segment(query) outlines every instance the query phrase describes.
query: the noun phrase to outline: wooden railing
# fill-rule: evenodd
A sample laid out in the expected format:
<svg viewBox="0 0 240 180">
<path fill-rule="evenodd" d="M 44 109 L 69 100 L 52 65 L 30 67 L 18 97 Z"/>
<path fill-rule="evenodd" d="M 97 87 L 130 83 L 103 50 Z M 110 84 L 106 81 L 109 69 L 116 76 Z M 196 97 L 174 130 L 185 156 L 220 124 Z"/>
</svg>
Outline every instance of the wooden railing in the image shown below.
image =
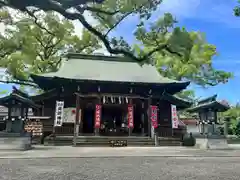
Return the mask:
<svg viewBox="0 0 240 180">
<path fill-rule="evenodd" d="M 172 129 L 172 127 L 168 125 L 169 126 L 164 125 L 166 126 L 160 126 L 157 128 L 158 136 L 161 137 L 171 137 L 182 138 L 186 132 L 186 127 L 184 126 L 180 126 L 176 129 Z M 60 127 L 55 127 L 55 134 L 64 135 L 73 135 L 74 133 L 74 126 L 72 125 L 64 125 Z"/>
<path fill-rule="evenodd" d="M 69 126 L 63 126 L 59 127 L 55 127 L 55 134 L 68 135 L 73 135 L 74 133 L 74 127 L 72 126 L 73 127 Z"/>
<path fill-rule="evenodd" d="M 157 128 L 158 136 L 161 137 L 171 137 L 182 138 L 186 132 L 186 127 L 182 126 L 180 126 L 176 129 L 172 129 L 172 127 L 170 126 L 160 126 Z"/>
</svg>

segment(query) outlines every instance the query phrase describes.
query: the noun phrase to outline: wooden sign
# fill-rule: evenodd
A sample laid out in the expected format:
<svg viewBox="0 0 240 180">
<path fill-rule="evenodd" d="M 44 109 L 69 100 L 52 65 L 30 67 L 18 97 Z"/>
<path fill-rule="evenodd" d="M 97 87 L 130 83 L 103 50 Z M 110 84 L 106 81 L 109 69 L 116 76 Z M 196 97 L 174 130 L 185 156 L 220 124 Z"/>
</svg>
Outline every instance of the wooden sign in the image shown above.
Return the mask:
<svg viewBox="0 0 240 180">
<path fill-rule="evenodd" d="M 41 136 L 42 134 L 43 129 L 43 125 L 42 122 L 36 121 L 27 121 L 24 127 L 25 131 L 31 133 L 32 133 L 33 136 Z"/>
<path fill-rule="evenodd" d="M 111 147 L 120 147 L 127 146 L 127 140 L 110 140 L 109 143 Z"/>
<path fill-rule="evenodd" d="M 133 128 L 134 126 L 134 120 L 133 117 L 134 119 L 133 114 L 133 105 L 128 105 L 128 128 Z"/>
<path fill-rule="evenodd" d="M 98 104 L 96 104 L 95 115 L 95 128 L 100 128 L 101 124 L 101 113 L 102 105 Z"/>
<path fill-rule="evenodd" d="M 77 114 L 76 111 L 76 107 L 66 107 L 68 108 L 64 108 L 63 113 L 63 123 L 75 123 L 76 115 Z M 79 122 L 81 119 L 81 108 L 79 111 Z"/>
<path fill-rule="evenodd" d="M 155 128 L 159 127 L 158 126 L 158 107 L 156 106 L 150 106 L 151 112 L 150 116 L 151 115 L 150 119 L 151 117 L 152 126 Z"/>
<path fill-rule="evenodd" d="M 56 101 L 56 105 L 55 116 L 54 126 L 62 126 L 63 121 L 63 117 L 64 109 L 63 111 L 64 107 L 64 101 Z"/>
<path fill-rule="evenodd" d="M 178 120 L 177 112 L 176 107 L 175 105 L 171 105 L 171 110 L 172 124 L 172 128 L 178 128 L 179 123 Z"/>
</svg>

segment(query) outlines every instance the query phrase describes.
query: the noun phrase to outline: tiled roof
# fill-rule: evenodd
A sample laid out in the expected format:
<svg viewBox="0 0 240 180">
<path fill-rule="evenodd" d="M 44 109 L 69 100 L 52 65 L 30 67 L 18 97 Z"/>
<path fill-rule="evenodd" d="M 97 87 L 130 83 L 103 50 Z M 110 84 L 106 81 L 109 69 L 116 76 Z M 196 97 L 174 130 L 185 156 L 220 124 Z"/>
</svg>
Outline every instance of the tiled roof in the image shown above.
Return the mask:
<svg viewBox="0 0 240 180">
<path fill-rule="evenodd" d="M 34 81 L 36 77 L 55 78 L 62 78 L 76 80 L 88 80 L 99 81 L 118 82 L 141 83 L 151 83 L 166 84 L 173 83 L 186 84 L 186 86 L 190 83 L 186 82 L 182 82 L 174 80 L 161 76 L 157 70 L 154 66 L 149 64 L 145 64 L 141 65 L 134 61 L 127 59 L 124 57 L 99 56 L 93 55 L 69 54 L 67 59 L 60 68 L 57 72 L 49 73 L 38 75 L 31 75 Z"/>
</svg>

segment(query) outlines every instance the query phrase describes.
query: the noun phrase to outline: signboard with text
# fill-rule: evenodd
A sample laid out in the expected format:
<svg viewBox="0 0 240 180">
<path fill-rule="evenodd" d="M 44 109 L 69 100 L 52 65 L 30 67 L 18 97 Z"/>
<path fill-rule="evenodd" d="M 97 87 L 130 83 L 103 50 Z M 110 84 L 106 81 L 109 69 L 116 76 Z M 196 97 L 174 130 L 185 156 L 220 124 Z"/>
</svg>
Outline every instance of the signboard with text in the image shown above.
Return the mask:
<svg viewBox="0 0 240 180">
<path fill-rule="evenodd" d="M 100 128 L 101 124 L 101 113 L 102 105 L 98 104 L 96 104 L 95 115 L 95 128 Z"/>
<path fill-rule="evenodd" d="M 171 112 L 172 124 L 172 128 L 178 128 L 179 122 L 178 121 L 177 110 L 175 105 L 171 105 Z"/>
<path fill-rule="evenodd" d="M 63 113 L 64 105 L 64 101 L 56 101 L 56 105 L 55 116 L 54 126 L 62 126 L 63 120 L 63 115 L 64 111 Z"/>
<path fill-rule="evenodd" d="M 134 123 L 133 110 L 133 106 L 132 105 L 128 105 L 128 128 L 133 128 L 134 127 Z"/>
<path fill-rule="evenodd" d="M 158 126 L 158 107 L 156 106 L 151 106 L 150 108 L 151 112 L 150 116 L 151 115 L 150 119 L 151 117 L 152 126 L 153 128 L 157 128 Z"/>
</svg>

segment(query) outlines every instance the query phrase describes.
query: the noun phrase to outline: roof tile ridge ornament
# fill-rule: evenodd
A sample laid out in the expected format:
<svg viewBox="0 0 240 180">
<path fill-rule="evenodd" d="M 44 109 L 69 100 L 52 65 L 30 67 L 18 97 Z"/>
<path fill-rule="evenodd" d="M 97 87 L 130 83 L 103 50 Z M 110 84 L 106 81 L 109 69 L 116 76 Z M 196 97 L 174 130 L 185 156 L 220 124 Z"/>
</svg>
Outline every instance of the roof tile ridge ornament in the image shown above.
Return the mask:
<svg viewBox="0 0 240 180">
<path fill-rule="evenodd" d="M 230 107 L 229 103 L 225 100 L 218 100 L 217 102 L 225 106 Z"/>
<path fill-rule="evenodd" d="M 137 63 L 139 62 L 135 61 L 132 59 L 128 57 L 120 56 L 105 55 L 103 54 L 104 55 L 95 54 L 91 54 L 75 53 L 68 53 L 64 56 L 67 60 L 68 61 L 72 59 L 77 60 L 75 59 L 84 60 L 90 60 L 103 61 L 120 62 L 128 62 Z"/>
<path fill-rule="evenodd" d="M 198 105 L 212 102 L 216 101 L 217 97 L 217 94 L 214 95 L 206 98 L 202 98 L 204 99 L 198 101 Z"/>
</svg>

